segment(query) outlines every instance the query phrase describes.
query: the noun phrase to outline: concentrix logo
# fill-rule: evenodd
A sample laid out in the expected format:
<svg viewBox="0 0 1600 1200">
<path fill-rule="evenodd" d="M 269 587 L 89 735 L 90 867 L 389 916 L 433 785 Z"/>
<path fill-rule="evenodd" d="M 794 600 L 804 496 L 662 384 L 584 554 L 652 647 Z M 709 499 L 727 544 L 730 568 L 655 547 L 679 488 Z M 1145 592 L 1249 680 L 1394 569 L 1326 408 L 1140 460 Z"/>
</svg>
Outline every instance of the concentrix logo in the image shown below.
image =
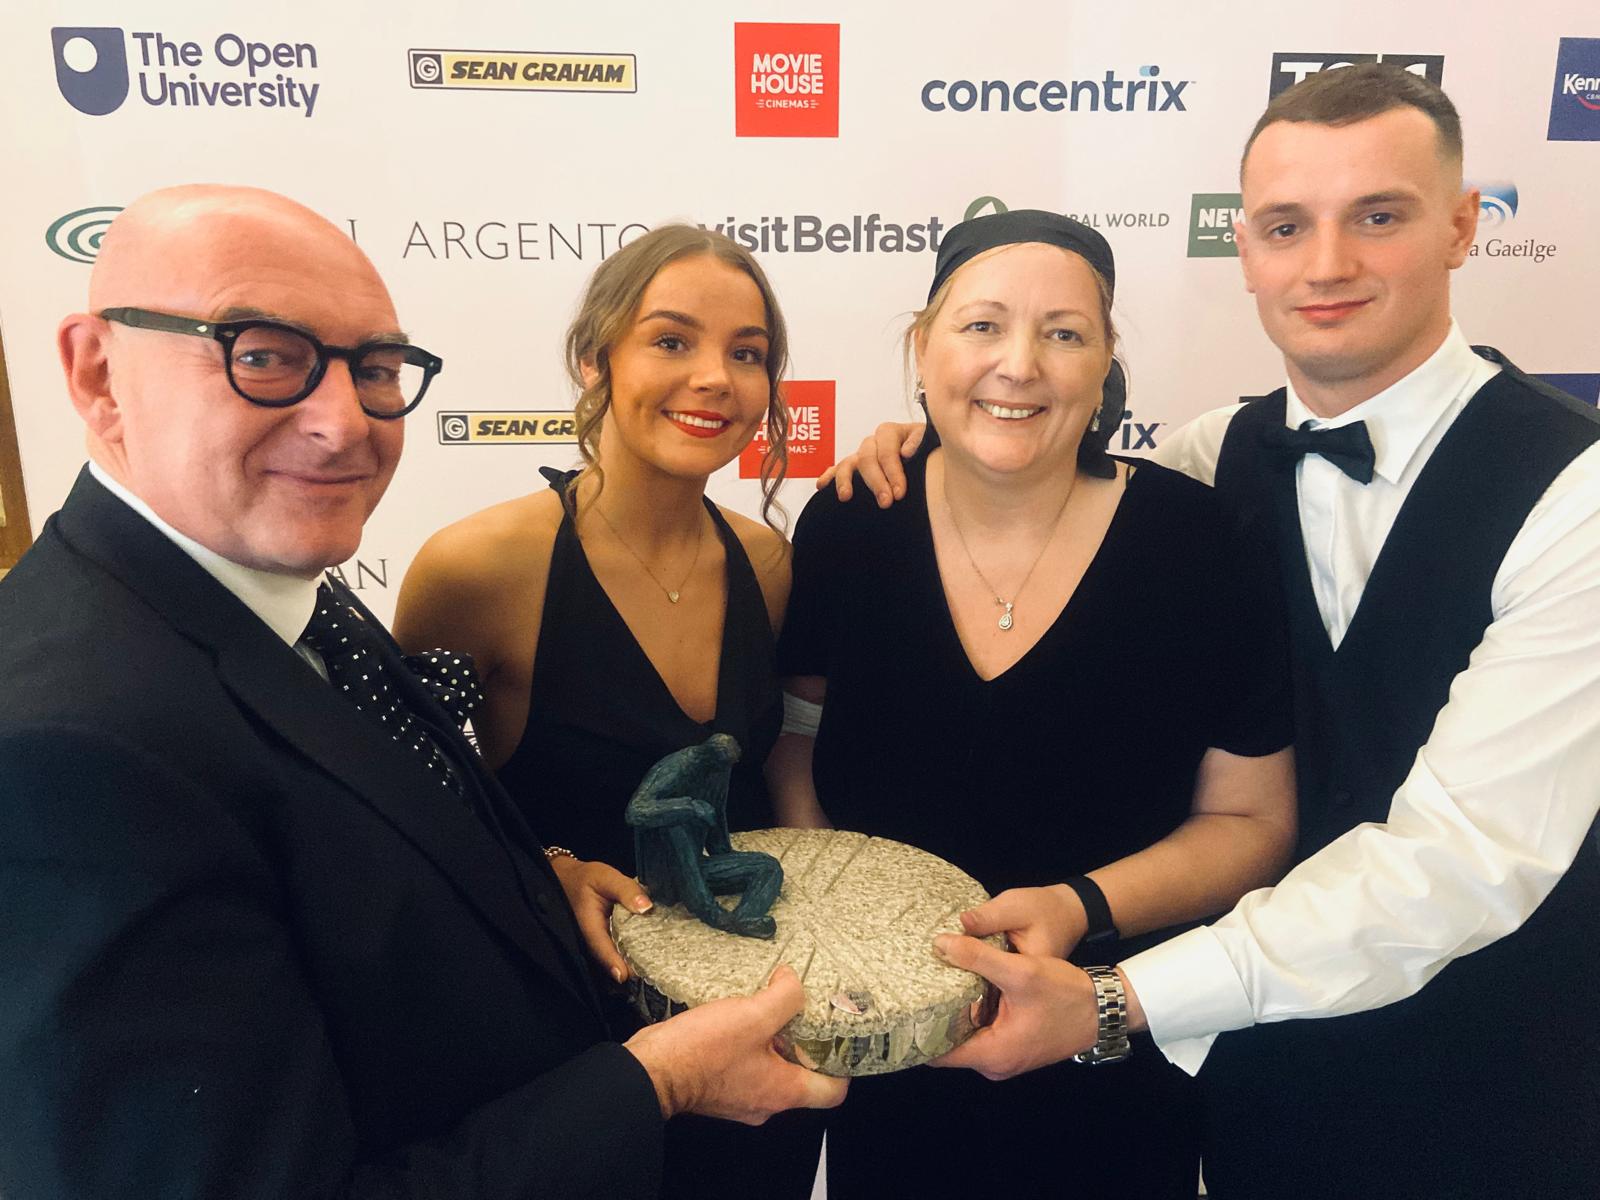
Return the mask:
<svg viewBox="0 0 1600 1200">
<path fill-rule="evenodd" d="M 1600 140 L 1600 38 L 1564 38 L 1560 39 L 1547 135 L 1547 140 Z"/>
<path fill-rule="evenodd" d="M 313 72 L 318 68 L 316 47 L 306 42 L 256 42 L 225 31 L 210 41 L 209 49 L 197 41 L 174 38 L 157 31 L 135 31 L 125 36 L 137 44 L 138 94 L 145 104 L 160 107 L 211 107 L 297 110 L 310 118 L 316 106 L 320 85 L 286 71 Z M 123 29 L 115 27 L 56 27 L 51 32 L 58 89 L 70 105 L 87 115 L 102 116 L 120 109 L 130 93 L 129 54 Z"/>
<path fill-rule="evenodd" d="M 1135 78 L 1122 78 L 1109 68 L 1102 78 L 1035 80 L 928 80 L 920 90 L 923 108 L 934 112 L 957 111 L 1033 111 L 1187 112 L 1183 92 L 1195 81 L 1162 79 L 1159 65 L 1147 64 L 1139 67 Z"/>
</svg>

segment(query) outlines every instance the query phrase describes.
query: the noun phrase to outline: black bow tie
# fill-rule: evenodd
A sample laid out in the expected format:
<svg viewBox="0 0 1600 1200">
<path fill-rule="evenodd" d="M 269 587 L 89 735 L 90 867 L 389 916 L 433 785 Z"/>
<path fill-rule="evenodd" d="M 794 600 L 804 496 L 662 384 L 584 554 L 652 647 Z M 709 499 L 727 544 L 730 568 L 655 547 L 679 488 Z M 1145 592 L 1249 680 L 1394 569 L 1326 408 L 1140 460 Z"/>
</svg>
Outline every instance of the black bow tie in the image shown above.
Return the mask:
<svg viewBox="0 0 1600 1200">
<path fill-rule="evenodd" d="M 1364 485 L 1370 483 L 1374 475 L 1375 453 L 1365 423 L 1360 421 L 1329 429 L 1314 429 L 1309 420 L 1295 430 L 1281 425 L 1271 425 L 1261 429 L 1261 442 L 1284 466 L 1292 466 L 1307 454 L 1317 454 L 1332 463 L 1352 479 Z"/>
</svg>

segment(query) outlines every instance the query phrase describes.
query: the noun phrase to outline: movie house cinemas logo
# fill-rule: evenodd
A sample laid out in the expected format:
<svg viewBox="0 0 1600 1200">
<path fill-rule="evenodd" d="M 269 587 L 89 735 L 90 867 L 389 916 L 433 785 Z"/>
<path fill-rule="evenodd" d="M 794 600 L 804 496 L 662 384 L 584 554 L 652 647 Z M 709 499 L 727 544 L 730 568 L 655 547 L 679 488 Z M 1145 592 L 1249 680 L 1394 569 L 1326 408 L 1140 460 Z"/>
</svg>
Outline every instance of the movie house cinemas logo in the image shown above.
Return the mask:
<svg viewBox="0 0 1600 1200">
<path fill-rule="evenodd" d="M 431 48 L 408 49 L 408 71 L 410 87 L 427 90 L 447 90 L 633 93 L 637 91 L 636 55 L 629 53 L 594 53 L 567 51 L 458 50 Z"/>
<path fill-rule="evenodd" d="M 1273 53 L 1268 97 L 1274 97 L 1284 90 L 1321 71 L 1363 63 L 1381 62 L 1401 67 L 1442 87 L 1444 60 L 1443 55 L 1391 53 L 1340 53 L 1308 51 Z"/>
<path fill-rule="evenodd" d="M 1547 134 L 1547 140 L 1600 140 L 1600 38 L 1564 37 L 1560 39 Z"/>
<path fill-rule="evenodd" d="M 577 439 L 575 418 L 570 410 L 495 410 L 497 411 L 442 412 L 437 415 L 438 441 L 447 446 L 482 445 L 575 444 Z"/>
<path fill-rule="evenodd" d="M 735 131 L 737 137 L 838 137 L 839 130 L 840 33 L 838 24 L 753 23 L 739 22 L 734 25 L 734 55 Z"/>
<path fill-rule="evenodd" d="M 132 93 L 145 105 L 166 108 L 268 109 L 276 113 L 313 116 L 320 92 L 317 49 L 311 42 L 252 40 L 231 31 L 189 39 L 169 31 L 137 30 L 125 35 L 121 27 L 67 27 L 51 29 L 57 84 L 64 99 L 81 113 L 100 117 L 120 109 Z"/>
<path fill-rule="evenodd" d="M 836 381 L 791 381 L 780 384 L 780 394 L 789 412 L 787 478 L 815 479 L 834 462 L 835 403 Z M 754 439 L 740 454 L 738 475 L 743 479 L 759 478 L 769 446 L 764 421 Z"/>
</svg>

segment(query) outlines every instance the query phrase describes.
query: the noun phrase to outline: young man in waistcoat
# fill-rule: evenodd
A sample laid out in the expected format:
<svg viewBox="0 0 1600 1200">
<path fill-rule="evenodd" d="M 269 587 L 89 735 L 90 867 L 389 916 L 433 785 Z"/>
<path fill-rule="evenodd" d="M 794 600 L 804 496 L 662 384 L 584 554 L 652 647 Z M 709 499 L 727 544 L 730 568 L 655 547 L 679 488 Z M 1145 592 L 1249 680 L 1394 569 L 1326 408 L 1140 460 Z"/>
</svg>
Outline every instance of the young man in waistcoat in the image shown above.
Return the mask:
<svg viewBox="0 0 1600 1200">
<path fill-rule="evenodd" d="M 1451 101 L 1429 82 L 1375 64 L 1316 74 L 1273 100 L 1251 135 L 1242 165 L 1244 219 L 1235 226 L 1243 269 L 1267 334 L 1285 355 L 1287 388 L 1201 417 L 1164 444 L 1157 460 L 1207 480 L 1274 519 L 1296 650 L 1300 824 L 1297 865 L 1277 887 L 1250 894 L 1227 916 L 1126 961 L 1098 981 L 1049 956 L 1007 955 L 967 938 L 942 939 L 941 953 L 994 979 L 1008 996 L 999 1020 L 945 1060 L 1001 1078 L 1086 1049 L 1114 1058 L 1122 1026 L 1150 1030 L 1166 1056 L 1201 1077 L 1208 1104 L 1207 1182 L 1214 1198 L 1589 1197 L 1600 1184 L 1600 849 L 1593 833 L 1600 793 L 1600 423 L 1594 410 L 1524 374 L 1494 349 L 1471 347 L 1449 314 L 1449 277 L 1473 245 L 1480 197 L 1463 186 L 1460 123 Z M 968 917 L 970 933 L 1009 931 L 1021 950 L 1052 950 L 1095 925 L 1074 891 L 1062 887 L 1006 893 Z M 863 478 L 883 497 L 882 462 Z"/>
</svg>

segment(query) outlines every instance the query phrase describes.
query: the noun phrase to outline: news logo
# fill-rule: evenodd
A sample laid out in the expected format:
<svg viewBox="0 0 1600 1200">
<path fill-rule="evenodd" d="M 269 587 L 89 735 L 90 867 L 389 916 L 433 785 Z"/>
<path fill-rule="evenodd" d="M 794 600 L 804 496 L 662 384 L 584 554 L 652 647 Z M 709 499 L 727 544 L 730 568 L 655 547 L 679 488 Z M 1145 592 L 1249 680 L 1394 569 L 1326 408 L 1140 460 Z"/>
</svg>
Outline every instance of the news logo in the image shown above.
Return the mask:
<svg viewBox="0 0 1600 1200">
<path fill-rule="evenodd" d="M 1233 229 L 1234 222 L 1243 218 L 1242 198 L 1239 193 L 1198 193 L 1192 195 L 1187 257 L 1239 257 Z"/>
<path fill-rule="evenodd" d="M 1381 62 L 1401 67 L 1442 87 L 1444 55 L 1313 52 L 1273 53 L 1269 86 L 1269 98 L 1274 97 L 1313 74 L 1326 70 L 1363 63 Z"/>
<path fill-rule="evenodd" d="M 570 410 L 442 412 L 437 415 L 438 441 L 443 445 L 492 445 L 575 444 L 577 440 L 575 418 Z"/>
<path fill-rule="evenodd" d="M 95 262 L 104 235 L 115 215 L 122 211 L 121 206 L 93 206 L 65 214 L 50 225 L 45 234 L 45 243 L 52 252 L 70 261 L 86 264 Z"/>
<path fill-rule="evenodd" d="M 835 404 L 835 380 L 820 381 L 786 381 L 780 385 L 780 394 L 788 408 L 790 421 L 788 440 L 787 478 L 815 479 L 834 462 Z M 739 476 L 742 480 L 759 478 L 768 445 L 764 422 L 752 443 L 740 453 Z"/>
<path fill-rule="evenodd" d="M 81 113 L 94 116 L 106 115 L 120 108 L 128 96 L 129 78 L 124 31 L 116 27 L 54 27 L 51 34 L 57 84 L 64 99 Z"/>
<path fill-rule="evenodd" d="M 734 27 L 735 132 L 737 137 L 837 137 L 839 132 L 840 26 L 836 24 L 759 23 L 737 22 Z"/>
<path fill-rule="evenodd" d="M 1600 38 L 1564 38 L 1560 39 L 1546 140 L 1600 140 Z"/>
</svg>

